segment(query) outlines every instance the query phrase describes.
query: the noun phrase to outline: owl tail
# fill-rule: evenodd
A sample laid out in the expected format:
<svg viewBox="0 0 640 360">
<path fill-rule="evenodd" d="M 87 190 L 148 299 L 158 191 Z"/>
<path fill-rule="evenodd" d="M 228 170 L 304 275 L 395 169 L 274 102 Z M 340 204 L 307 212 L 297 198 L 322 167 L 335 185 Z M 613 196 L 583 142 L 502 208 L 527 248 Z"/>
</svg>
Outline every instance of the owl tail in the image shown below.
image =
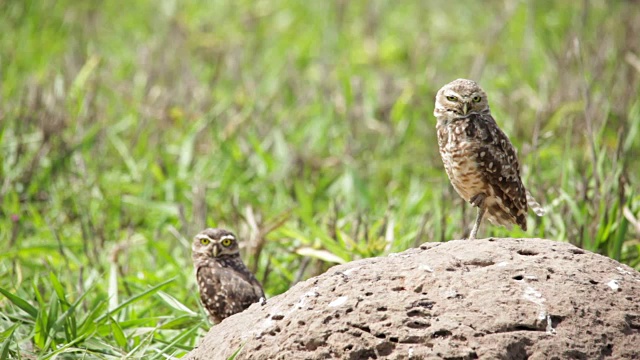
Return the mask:
<svg viewBox="0 0 640 360">
<path fill-rule="evenodd" d="M 537 216 L 542 216 L 546 213 L 545 212 L 544 208 L 535 200 L 528 190 L 526 190 L 526 197 L 528 205 L 534 212 Z"/>
</svg>

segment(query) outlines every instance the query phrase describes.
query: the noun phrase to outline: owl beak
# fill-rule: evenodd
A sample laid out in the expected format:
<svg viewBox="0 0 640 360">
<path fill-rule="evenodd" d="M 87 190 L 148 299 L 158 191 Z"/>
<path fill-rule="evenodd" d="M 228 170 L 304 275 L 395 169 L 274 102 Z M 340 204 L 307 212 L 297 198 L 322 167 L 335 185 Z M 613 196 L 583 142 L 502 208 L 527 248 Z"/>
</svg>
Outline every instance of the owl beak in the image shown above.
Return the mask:
<svg viewBox="0 0 640 360">
<path fill-rule="evenodd" d="M 220 251 L 220 250 L 219 246 L 215 245 L 212 248 L 213 257 L 218 257 L 218 255 Z"/>
<path fill-rule="evenodd" d="M 468 109 L 468 103 L 465 102 L 463 105 L 463 115 L 467 115 Z"/>
</svg>

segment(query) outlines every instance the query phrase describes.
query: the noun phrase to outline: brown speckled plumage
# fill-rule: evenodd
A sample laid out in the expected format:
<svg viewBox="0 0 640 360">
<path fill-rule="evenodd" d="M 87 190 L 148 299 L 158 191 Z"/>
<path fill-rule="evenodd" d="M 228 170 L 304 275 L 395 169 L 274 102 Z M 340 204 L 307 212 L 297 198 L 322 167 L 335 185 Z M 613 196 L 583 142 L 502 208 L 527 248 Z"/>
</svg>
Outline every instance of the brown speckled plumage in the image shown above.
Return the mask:
<svg viewBox="0 0 640 360">
<path fill-rule="evenodd" d="M 437 133 L 439 149 L 448 176 L 454 188 L 463 199 L 478 207 L 476 222 L 469 238 L 474 239 L 484 215 L 494 224 L 507 226 L 518 224 L 523 230 L 527 230 L 526 217 L 529 205 L 539 217 L 545 213 L 542 207 L 530 196 L 522 183 L 520 176 L 520 168 L 515 149 L 507 136 L 499 127 L 491 115 L 486 94 L 473 80 L 458 79 L 442 87 L 437 93 L 434 114 L 437 119 Z"/>
<path fill-rule="evenodd" d="M 264 293 L 261 285 L 241 260 L 237 240 L 234 234 L 226 230 L 209 228 L 204 230 L 195 236 L 192 246 L 192 257 L 194 264 L 198 286 L 200 291 L 200 297 L 212 323 L 218 323 L 225 318 L 244 310 L 254 303 L 264 299 Z"/>
</svg>

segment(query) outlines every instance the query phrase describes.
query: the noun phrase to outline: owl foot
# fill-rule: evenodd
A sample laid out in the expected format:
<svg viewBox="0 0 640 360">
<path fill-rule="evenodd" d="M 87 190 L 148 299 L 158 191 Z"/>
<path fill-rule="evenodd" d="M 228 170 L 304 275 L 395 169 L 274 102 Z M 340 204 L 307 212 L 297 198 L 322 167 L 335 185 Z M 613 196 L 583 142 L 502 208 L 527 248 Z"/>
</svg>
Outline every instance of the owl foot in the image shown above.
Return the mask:
<svg viewBox="0 0 640 360">
<path fill-rule="evenodd" d="M 473 227 L 469 237 L 469 240 L 475 240 L 481 223 L 484 215 L 487 209 L 479 205 L 477 215 L 475 222 L 474 227 Z M 483 194 L 482 200 L 484 200 L 484 196 Z M 478 196 L 474 197 L 475 198 Z"/>
<path fill-rule="evenodd" d="M 477 207 L 482 207 L 482 205 L 486 197 L 487 196 L 483 193 L 479 193 L 471 198 L 470 201 L 471 204 Z"/>
</svg>

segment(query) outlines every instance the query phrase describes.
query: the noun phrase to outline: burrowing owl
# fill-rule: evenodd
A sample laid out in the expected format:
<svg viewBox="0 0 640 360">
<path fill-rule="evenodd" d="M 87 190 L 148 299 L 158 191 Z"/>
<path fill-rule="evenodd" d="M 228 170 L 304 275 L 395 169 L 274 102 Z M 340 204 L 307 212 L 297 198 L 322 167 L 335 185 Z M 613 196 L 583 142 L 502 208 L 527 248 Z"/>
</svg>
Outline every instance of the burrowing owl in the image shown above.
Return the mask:
<svg viewBox="0 0 640 360">
<path fill-rule="evenodd" d="M 463 199 L 478 207 L 478 211 L 474 226 L 468 239 L 475 239 L 480 225 L 485 214 L 492 223 L 509 227 L 514 223 L 519 225 L 523 230 L 527 230 L 526 217 L 529 205 L 538 216 L 542 216 L 545 212 L 523 186 L 520 176 L 520 169 L 515 150 L 508 137 L 498 126 L 491 114 L 486 94 L 475 81 L 458 79 L 441 88 L 437 93 L 434 114 L 437 119 L 437 134 L 440 153 L 448 176 L 454 188 Z"/>
<path fill-rule="evenodd" d="M 196 235 L 192 245 L 192 257 L 194 264 L 198 286 L 200 291 L 200 297 L 212 323 L 218 323 L 225 318 L 244 310 L 254 303 L 264 299 L 264 293 L 262 287 L 258 281 L 245 265 L 240 257 L 238 243 L 235 235 L 227 230 L 208 228 Z"/>
</svg>

